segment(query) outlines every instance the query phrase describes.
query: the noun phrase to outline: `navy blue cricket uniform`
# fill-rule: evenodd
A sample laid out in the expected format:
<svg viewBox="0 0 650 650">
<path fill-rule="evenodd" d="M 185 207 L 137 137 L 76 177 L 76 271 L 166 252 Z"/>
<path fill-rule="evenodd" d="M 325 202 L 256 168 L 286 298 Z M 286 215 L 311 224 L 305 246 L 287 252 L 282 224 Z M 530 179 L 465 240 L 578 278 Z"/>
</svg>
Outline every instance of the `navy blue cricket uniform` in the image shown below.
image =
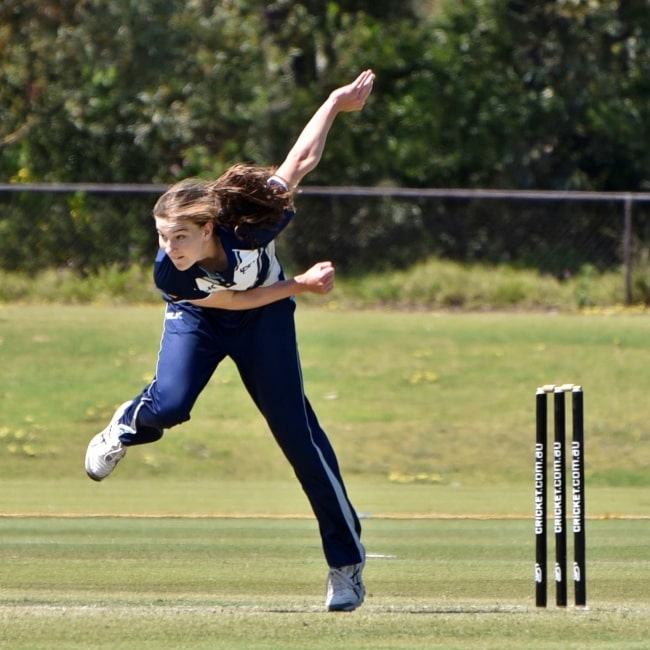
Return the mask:
<svg viewBox="0 0 650 650">
<path fill-rule="evenodd" d="M 157 255 L 154 273 L 155 282 L 167 302 L 164 325 L 155 377 L 124 413 L 121 421 L 136 430 L 134 434 L 123 434 L 120 438 L 125 446 L 154 442 L 163 435 L 163 430 L 188 420 L 194 403 L 221 361 L 227 356 L 233 360 L 244 384 L 296 474 L 318 520 L 326 561 L 333 568 L 362 562 L 363 550 L 360 540 L 360 523 L 347 495 L 334 451 L 304 392 L 294 321 L 295 299 L 287 298 L 256 309 L 238 311 L 198 307 L 182 301 L 206 297 L 212 292 L 226 289 L 241 290 L 272 284 L 285 277 L 275 254 L 274 238 L 288 225 L 294 215 L 293 211 L 286 211 L 284 219 L 274 231 L 259 230 L 244 243 L 232 231 L 220 227 L 218 234 L 228 259 L 228 269 L 221 273 L 208 273 L 196 264 L 186 271 L 178 271 L 162 249 Z"/>
</svg>

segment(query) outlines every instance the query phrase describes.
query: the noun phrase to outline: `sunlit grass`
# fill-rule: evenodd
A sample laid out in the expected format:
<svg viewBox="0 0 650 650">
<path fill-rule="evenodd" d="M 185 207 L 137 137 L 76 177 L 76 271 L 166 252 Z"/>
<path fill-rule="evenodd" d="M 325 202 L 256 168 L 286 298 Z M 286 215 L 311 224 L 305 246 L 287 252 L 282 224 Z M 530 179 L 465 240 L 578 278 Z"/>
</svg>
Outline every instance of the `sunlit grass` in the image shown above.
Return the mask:
<svg viewBox="0 0 650 650">
<path fill-rule="evenodd" d="M 424 476 L 443 484 L 527 483 L 534 425 L 534 388 L 545 383 L 578 383 L 584 385 L 587 438 L 587 477 L 596 485 L 648 485 L 649 452 L 646 404 L 647 367 L 650 363 L 650 321 L 644 312 L 594 312 L 578 314 L 528 313 L 470 313 L 380 310 L 348 311 L 307 308 L 298 309 L 299 338 L 307 393 L 337 450 L 346 475 L 382 478 Z M 104 427 L 116 406 L 138 393 L 153 375 L 160 333 L 162 307 L 38 306 L 0 306 L 0 403 L 4 417 L 0 426 L 0 459 L 5 477 L 58 476 L 79 472 L 88 439 Z M 242 385 L 233 364 L 227 361 L 220 367 L 198 401 L 190 421 L 167 432 L 160 443 L 132 450 L 118 470 L 126 476 L 220 477 L 234 479 L 284 479 L 292 474 Z"/>
<path fill-rule="evenodd" d="M 623 272 L 616 270 L 602 273 L 588 264 L 578 272 L 560 278 L 531 269 L 517 268 L 509 265 L 463 264 L 454 261 L 432 258 L 415 264 L 406 270 L 367 274 L 361 277 L 338 276 L 338 288 L 329 300 L 332 304 L 348 308 L 387 306 L 395 308 L 487 310 L 524 309 L 573 311 L 591 307 L 608 307 L 623 304 L 626 293 Z M 60 303 L 65 304 L 157 304 L 160 298 L 152 283 L 151 267 L 135 265 L 127 269 L 109 267 L 87 277 L 81 277 L 71 269 L 49 269 L 35 275 L 0 271 L 0 302 Z M 642 267 L 635 269 L 631 288 L 633 304 L 647 304 L 650 299 L 650 270 Z M 323 305 L 324 300 L 321 296 L 303 295 L 302 300 L 308 303 Z"/>
<path fill-rule="evenodd" d="M 222 648 L 227 650 L 330 648 L 381 649 L 519 650 L 526 647 L 542 648 L 624 650 L 645 648 L 650 613 L 646 588 L 650 573 L 650 557 L 647 544 L 648 522 L 592 522 L 587 611 L 557 609 L 550 589 L 548 610 L 534 609 L 531 551 L 532 537 L 529 521 L 364 520 L 364 537 L 369 555 L 365 572 L 368 595 L 362 608 L 350 614 L 329 614 L 324 611 L 324 566 L 313 522 L 307 520 L 98 518 L 23 518 L 4 521 L 0 545 L 0 649 L 88 650 Z"/>
</svg>

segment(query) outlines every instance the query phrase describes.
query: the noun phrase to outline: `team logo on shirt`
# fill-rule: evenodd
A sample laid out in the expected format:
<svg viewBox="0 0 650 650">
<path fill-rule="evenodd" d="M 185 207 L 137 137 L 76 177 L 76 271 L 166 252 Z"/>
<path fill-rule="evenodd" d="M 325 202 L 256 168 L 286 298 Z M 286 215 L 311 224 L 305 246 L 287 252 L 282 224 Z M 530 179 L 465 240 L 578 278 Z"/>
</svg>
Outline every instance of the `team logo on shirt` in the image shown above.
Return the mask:
<svg viewBox="0 0 650 650">
<path fill-rule="evenodd" d="M 235 284 L 231 282 L 229 283 L 221 278 L 200 277 L 195 279 L 195 282 L 199 290 L 210 294 L 222 290 L 227 289 Z"/>
</svg>

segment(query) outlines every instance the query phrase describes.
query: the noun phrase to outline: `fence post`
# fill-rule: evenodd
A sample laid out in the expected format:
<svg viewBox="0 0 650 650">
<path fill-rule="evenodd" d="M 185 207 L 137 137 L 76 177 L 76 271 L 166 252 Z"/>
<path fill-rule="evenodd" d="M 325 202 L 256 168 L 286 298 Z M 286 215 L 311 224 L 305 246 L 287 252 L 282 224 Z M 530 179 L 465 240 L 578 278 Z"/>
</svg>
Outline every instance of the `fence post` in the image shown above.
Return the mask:
<svg viewBox="0 0 650 650">
<path fill-rule="evenodd" d="M 632 304 L 632 197 L 626 196 L 624 200 L 624 215 L 623 238 L 623 257 L 624 271 L 625 293 L 625 304 L 628 305 Z"/>
</svg>

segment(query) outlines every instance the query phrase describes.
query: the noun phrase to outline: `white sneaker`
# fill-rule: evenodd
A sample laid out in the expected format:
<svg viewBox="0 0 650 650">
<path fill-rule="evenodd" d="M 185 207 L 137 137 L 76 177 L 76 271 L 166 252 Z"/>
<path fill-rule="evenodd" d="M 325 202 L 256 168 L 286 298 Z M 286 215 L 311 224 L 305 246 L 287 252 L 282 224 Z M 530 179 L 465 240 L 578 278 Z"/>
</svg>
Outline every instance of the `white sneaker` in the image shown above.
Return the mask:
<svg viewBox="0 0 650 650">
<path fill-rule="evenodd" d="M 101 432 L 93 437 L 88 446 L 85 458 L 85 469 L 87 474 L 92 480 L 100 481 L 108 476 L 115 468 L 118 462 L 123 458 L 127 451 L 127 447 L 122 444 L 119 437 L 124 431 L 133 431 L 130 427 L 119 423 L 119 419 L 132 401 L 128 401 L 121 405 L 116 411 L 107 427 Z"/>
<path fill-rule="evenodd" d="M 365 588 L 362 579 L 362 574 L 364 563 L 334 568 L 330 568 L 327 580 L 327 589 L 326 606 L 329 611 L 353 611 L 363 603 L 365 595 Z"/>
</svg>

